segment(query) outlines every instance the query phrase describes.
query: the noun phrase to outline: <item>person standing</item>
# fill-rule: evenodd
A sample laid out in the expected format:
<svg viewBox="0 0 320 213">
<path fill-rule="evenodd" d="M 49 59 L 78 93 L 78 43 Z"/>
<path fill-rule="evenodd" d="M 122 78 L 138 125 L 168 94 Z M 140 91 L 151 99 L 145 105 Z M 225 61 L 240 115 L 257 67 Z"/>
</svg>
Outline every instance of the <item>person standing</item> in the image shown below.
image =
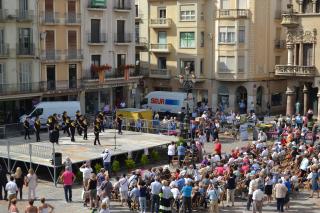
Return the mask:
<svg viewBox="0 0 320 213">
<path fill-rule="evenodd" d="M 79 110 L 76 111 L 76 117 L 75 115 L 76 119 L 76 123 L 77 131 L 80 136 L 82 135 L 82 130 L 80 126 L 80 124 L 82 121 L 81 120 L 81 116 L 82 116 Z"/>
<path fill-rule="evenodd" d="M 256 189 L 258 186 L 258 182 L 254 177 L 250 176 L 248 177 L 252 180 L 249 182 L 249 186 L 248 189 L 249 187 L 248 195 L 247 206 L 247 210 L 249 211 L 251 206 L 252 200 L 254 189 Z"/>
<path fill-rule="evenodd" d="M 34 199 L 30 199 L 28 203 L 29 203 L 27 207 L 26 208 L 25 213 L 38 213 L 38 208 L 32 204 L 34 204 Z"/>
<path fill-rule="evenodd" d="M 7 192 L 5 188 L 6 188 L 6 183 L 7 185 L 8 181 L 6 174 L 7 176 L 7 172 L 3 169 L 1 165 L 0 166 L 0 200 L 7 200 Z M 2 187 L 4 192 L 4 198 L 2 192 L 2 191 Z"/>
<path fill-rule="evenodd" d="M 191 201 L 192 190 L 191 181 L 187 181 L 186 185 L 182 188 L 181 193 L 182 191 L 183 204 L 184 212 L 188 212 L 187 211 L 190 213 L 192 212 L 192 199 Z"/>
<path fill-rule="evenodd" d="M 15 197 L 13 200 L 12 198 L 8 211 L 10 213 L 19 213 L 19 211 L 16 205 L 17 204 L 17 200 Z"/>
<path fill-rule="evenodd" d="M 72 186 L 76 178 L 76 177 L 69 166 L 66 166 L 65 170 L 59 178 L 63 183 L 65 198 L 66 202 L 72 202 Z"/>
<path fill-rule="evenodd" d="M 27 174 L 26 179 L 25 181 L 28 188 L 28 199 L 35 199 L 36 197 L 36 189 L 38 180 L 36 179 L 38 179 L 36 174 L 35 174 L 33 169 L 31 167 L 28 172 L 28 176 Z"/>
<path fill-rule="evenodd" d="M 214 187 L 211 183 L 210 186 L 208 187 L 207 194 L 208 198 L 209 196 L 210 206 L 210 213 L 218 213 L 219 211 L 219 203 L 220 191 L 217 184 L 214 185 Z"/>
<path fill-rule="evenodd" d="M 116 121 L 117 126 L 118 130 L 118 134 L 122 135 L 122 120 L 120 116 L 117 116 Z"/>
<path fill-rule="evenodd" d="M 172 160 L 175 154 L 175 143 L 172 141 L 170 145 L 168 147 L 168 163 L 169 167 L 171 163 L 172 165 Z"/>
<path fill-rule="evenodd" d="M 25 178 L 20 167 L 17 167 L 16 170 L 15 175 L 14 173 L 15 182 L 17 185 L 18 189 L 17 194 L 17 198 L 18 196 L 18 192 L 20 195 L 20 200 L 22 200 L 22 191 Z"/>
<path fill-rule="evenodd" d="M 316 192 L 317 194 L 317 198 L 319 198 L 319 172 L 318 174 L 317 169 L 313 168 L 312 167 L 312 171 L 310 175 L 311 179 L 311 186 L 312 194 L 311 192 L 310 198 L 313 198 L 314 193 Z"/>
<path fill-rule="evenodd" d="M 10 176 L 10 180 L 6 185 L 5 190 L 7 191 L 8 195 L 9 206 L 7 207 L 10 207 L 11 200 L 15 198 L 16 198 L 16 193 L 17 195 L 18 188 L 15 182 L 14 181 L 14 177 L 12 176 Z"/>
<path fill-rule="evenodd" d="M 95 137 L 94 142 L 94 144 L 95 146 L 98 141 L 99 146 L 100 144 L 101 146 L 99 137 L 100 131 L 100 126 L 98 122 L 96 125 L 95 123 L 94 129 L 94 133 Z"/>
<path fill-rule="evenodd" d="M 226 189 L 227 187 L 227 207 L 229 207 L 230 203 L 231 200 L 232 206 L 234 206 L 234 197 L 236 186 L 236 176 L 234 175 L 232 170 L 230 170 L 227 180 Z"/>
<path fill-rule="evenodd" d="M 154 212 L 158 213 L 159 212 L 160 200 L 159 194 L 160 194 L 162 188 L 162 184 L 159 181 L 160 178 L 159 177 L 155 177 L 154 183 L 153 181 L 150 186 L 151 190 L 151 200 L 152 204 L 151 207 L 151 211 L 152 213 Z"/>
<path fill-rule="evenodd" d="M 184 160 L 186 152 L 186 148 L 184 147 L 183 143 L 180 143 L 177 149 L 178 150 L 178 154 L 179 166 L 182 167 Z"/>
<path fill-rule="evenodd" d="M 275 190 L 275 195 L 277 202 L 277 211 L 280 212 L 284 212 L 284 205 L 285 197 L 287 192 L 287 188 L 283 183 L 281 179 L 280 178 L 277 184 L 276 184 L 274 188 Z"/>
<path fill-rule="evenodd" d="M 45 202 L 45 198 L 44 197 L 40 199 L 41 204 L 38 208 L 38 213 L 52 213 L 54 209 L 54 207 L 52 205 L 48 204 Z M 50 211 L 48 210 L 51 209 Z"/>
<path fill-rule="evenodd" d="M 89 161 L 85 163 L 80 167 L 80 172 L 84 173 L 83 174 L 83 188 L 86 189 L 88 185 L 88 182 L 90 178 L 90 176 L 93 171 L 93 169 L 92 169 Z"/>
<path fill-rule="evenodd" d="M 71 122 L 70 119 L 70 118 L 68 115 L 65 119 L 64 124 L 64 130 L 63 128 L 64 132 L 62 133 L 67 133 L 68 137 L 70 137 L 70 129 L 69 131 Z"/>
<path fill-rule="evenodd" d="M 264 196 L 265 198 L 264 192 L 260 189 L 262 188 L 257 188 L 259 189 L 254 190 L 252 197 L 253 203 L 253 213 L 260 212 L 258 213 L 262 213 L 263 202 Z"/>
<path fill-rule="evenodd" d="M 221 155 L 222 145 L 219 140 L 220 139 L 216 139 L 214 143 L 214 150 L 216 154 L 220 156 L 220 160 L 221 159 Z"/>
<path fill-rule="evenodd" d="M 31 139 L 30 136 L 30 126 L 29 117 L 26 117 L 26 118 L 23 124 L 24 129 L 25 131 L 24 138 L 26 141 L 28 136 L 29 141 Z"/>
<path fill-rule="evenodd" d="M 146 213 L 146 202 L 147 188 L 144 181 L 140 181 L 138 182 L 139 196 L 139 200 L 140 212 L 142 213 Z"/>
<path fill-rule="evenodd" d="M 123 174 L 122 178 L 119 181 L 119 185 L 120 197 L 122 207 L 124 202 L 125 203 L 126 203 L 128 198 L 128 193 L 129 183 L 126 177 L 126 174 Z"/>
<path fill-rule="evenodd" d="M 40 116 L 36 116 L 36 117 L 35 121 L 34 126 L 36 137 L 36 142 L 40 142 L 40 135 L 41 123 L 39 117 Z"/>
<path fill-rule="evenodd" d="M 87 118 L 84 118 L 83 123 L 82 121 L 82 126 L 81 126 L 83 130 L 84 135 L 83 136 L 83 140 L 88 140 L 87 134 L 88 126 Z"/>
<path fill-rule="evenodd" d="M 110 150 L 109 149 L 105 149 L 105 150 L 101 155 L 101 156 L 103 160 L 103 165 L 105 170 L 109 172 L 108 173 L 109 177 L 111 177 L 111 158 L 112 154 Z"/>
<path fill-rule="evenodd" d="M 75 142 L 75 137 L 74 139 L 76 126 L 76 121 L 72 120 L 71 122 L 70 120 L 70 126 L 71 140 L 73 142 Z"/>
<path fill-rule="evenodd" d="M 86 189 L 89 193 L 90 205 L 90 209 L 96 209 L 97 205 L 97 180 L 96 175 L 95 173 L 91 173 L 91 176 L 88 182 L 88 185 Z"/>
</svg>

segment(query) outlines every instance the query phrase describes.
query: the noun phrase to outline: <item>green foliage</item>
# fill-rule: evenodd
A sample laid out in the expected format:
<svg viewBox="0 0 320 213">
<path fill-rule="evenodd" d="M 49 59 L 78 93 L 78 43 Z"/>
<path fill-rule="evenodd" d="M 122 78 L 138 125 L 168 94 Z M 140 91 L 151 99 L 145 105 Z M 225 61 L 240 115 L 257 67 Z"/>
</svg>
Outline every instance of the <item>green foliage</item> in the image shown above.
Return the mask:
<svg viewBox="0 0 320 213">
<path fill-rule="evenodd" d="M 151 158 L 156 162 L 160 160 L 160 156 L 158 151 L 154 150 L 151 152 Z"/>
<path fill-rule="evenodd" d="M 115 160 L 114 160 L 112 164 L 112 171 L 115 172 L 119 172 L 120 170 L 120 165 L 119 161 Z"/>
<path fill-rule="evenodd" d="M 185 139 L 183 137 L 179 137 L 178 141 L 177 142 L 177 146 L 179 146 L 181 144 L 185 143 Z"/>
<path fill-rule="evenodd" d="M 141 157 L 141 160 L 140 161 L 143 166 L 147 165 L 149 162 L 148 156 L 143 154 Z"/>
<path fill-rule="evenodd" d="M 102 165 L 98 163 L 97 164 L 96 163 L 94 167 L 97 174 L 98 173 L 99 173 L 102 167 Z"/>
<path fill-rule="evenodd" d="M 79 170 L 78 170 L 75 175 L 76 175 L 76 180 L 74 180 L 78 183 L 81 183 L 83 179 L 83 176 L 81 171 Z"/>
<path fill-rule="evenodd" d="M 129 159 L 125 160 L 125 164 L 127 169 L 129 170 L 135 168 L 135 161 L 131 158 L 127 158 Z"/>
</svg>

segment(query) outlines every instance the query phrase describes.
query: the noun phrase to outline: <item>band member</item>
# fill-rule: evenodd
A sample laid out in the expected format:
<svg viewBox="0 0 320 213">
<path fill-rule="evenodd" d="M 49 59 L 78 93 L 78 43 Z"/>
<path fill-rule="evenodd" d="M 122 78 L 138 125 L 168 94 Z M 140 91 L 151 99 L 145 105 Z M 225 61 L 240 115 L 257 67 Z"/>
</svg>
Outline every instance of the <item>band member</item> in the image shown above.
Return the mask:
<svg viewBox="0 0 320 213">
<path fill-rule="evenodd" d="M 101 144 L 100 143 L 99 136 L 100 132 L 100 128 L 101 128 L 99 123 L 97 123 L 94 127 L 94 133 L 95 137 L 94 142 L 94 144 L 95 146 L 97 141 L 100 146 Z"/>
<path fill-rule="evenodd" d="M 80 136 L 82 135 L 82 131 L 81 124 L 83 120 L 83 116 L 81 114 L 79 110 L 76 112 L 76 125 L 77 131 Z"/>
<path fill-rule="evenodd" d="M 74 139 L 76 126 L 76 121 L 72 120 L 70 122 L 70 126 L 71 140 L 73 142 L 75 142 L 75 137 Z"/>
<path fill-rule="evenodd" d="M 58 144 L 60 143 L 58 143 L 59 139 L 59 133 L 60 127 L 58 123 L 57 122 L 54 126 L 54 129 L 52 130 L 50 142 Z"/>
<path fill-rule="evenodd" d="M 97 116 L 99 119 L 101 123 L 100 124 L 100 128 L 101 126 L 100 131 L 100 132 L 103 131 L 104 133 L 104 119 L 105 121 L 104 117 L 104 113 L 103 112 L 99 112 L 98 116 Z"/>
<path fill-rule="evenodd" d="M 122 120 L 120 116 L 117 116 L 116 121 L 117 126 L 118 130 L 118 134 L 121 134 L 122 136 Z"/>
<path fill-rule="evenodd" d="M 69 127 L 70 129 L 70 125 L 71 121 L 70 123 L 70 117 L 67 116 L 67 117 L 64 123 L 64 127 L 63 128 L 65 134 L 65 131 L 68 135 L 69 138 L 70 136 L 70 132 Z"/>
<path fill-rule="evenodd" d="M 27 117 L 24 122 L 23 126 L 25 131 L 25 135 L 24 138 L 26 141 L 28 135 L 28 139 L 30 139 L 30 126 L 29 117 Z"/>
<path fill-rule="evenodd" d="M 85 117 L 82 123 L 82 127 L 81 125 L 84 134 L 83 137 L 84 141 L 85 140 L 89 139 L 87 137 L 87 133 L 88 125 L 87 120 Z"/>
<path fill-rule="evenodd" d="M 34 122 L 34 127 L 36 135 L 36 142 L 40 142 L 40 135 L 41 123 L 39 117 L 40 116 L 36 116 L 35 123 Z"/>
<path fill-rule="evenodd" d="M 63 133 L 64 135 L 67 131 L 68 132 L 67 126 L 67 122 L 66 124 L 68 116 L 66 111 L 64 111 L 62 115 L 62 123 L 63 127 L 62 125 Z M 70 136 L 70 134 L 67 135 Z"/>
<path fill-rule="evenodd" d="M 50 115 L 47 120 L 47 126 L 50 134 L 50 130 L 51 132 L 54 128 L 54 124 L 55 124 L 53 116 Z"/>
</svg>

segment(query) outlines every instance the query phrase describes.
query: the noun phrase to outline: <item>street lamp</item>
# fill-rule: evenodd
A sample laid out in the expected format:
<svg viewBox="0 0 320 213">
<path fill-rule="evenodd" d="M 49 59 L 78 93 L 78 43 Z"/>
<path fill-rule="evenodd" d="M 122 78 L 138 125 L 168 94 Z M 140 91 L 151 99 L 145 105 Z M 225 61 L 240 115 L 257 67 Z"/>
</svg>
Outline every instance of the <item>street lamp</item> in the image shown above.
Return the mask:
<svg viewBox="0 0 320 213">
<path fill-rule="evenodd" d="M 190 64 L 189 64 L 183 69 L 185 70 L 185 74 L 179 76 L 179 81 L 182 86 L 184 90 L 187 94 L 187 105 L 186 114 L 184 120 L 185 126 L 189 121 L 189 113 L 190 115 L 189 108 L 189 101 L 188 103 L 189 97 L 189 93 L 193 94 L 192 93 L 192 90 L 194 85 L 196 82 L 196 78 L 192 71 L 191 70 Z"/>
</svg>

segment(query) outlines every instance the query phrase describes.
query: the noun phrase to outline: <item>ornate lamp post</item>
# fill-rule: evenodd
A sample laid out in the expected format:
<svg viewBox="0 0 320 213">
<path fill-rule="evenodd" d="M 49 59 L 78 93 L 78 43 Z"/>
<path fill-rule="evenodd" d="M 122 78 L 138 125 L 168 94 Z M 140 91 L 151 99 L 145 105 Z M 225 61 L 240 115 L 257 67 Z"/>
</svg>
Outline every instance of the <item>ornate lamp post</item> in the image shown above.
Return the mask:
<svg viewBox="0 0 320 213">
<path fill-rule="evenodd" d="M 185 70 L 185 74 L 179 76 L 179 81 L 181 84 L 184 90 L 187 94 L 187 105 L 186 114 L 184 119 L 185 127 L 188 128 L 186 125 L 188 124 L 190 120 L 189 119 L 190 112 L 188 100 L 189 100 L 189 96 L 190 92 L 192 95 L 192 90 L 196 81 L 196 77 L 195 76 L 191 70 L 190 64 L 189 64 L 183 69 Z"/>
</svg>

